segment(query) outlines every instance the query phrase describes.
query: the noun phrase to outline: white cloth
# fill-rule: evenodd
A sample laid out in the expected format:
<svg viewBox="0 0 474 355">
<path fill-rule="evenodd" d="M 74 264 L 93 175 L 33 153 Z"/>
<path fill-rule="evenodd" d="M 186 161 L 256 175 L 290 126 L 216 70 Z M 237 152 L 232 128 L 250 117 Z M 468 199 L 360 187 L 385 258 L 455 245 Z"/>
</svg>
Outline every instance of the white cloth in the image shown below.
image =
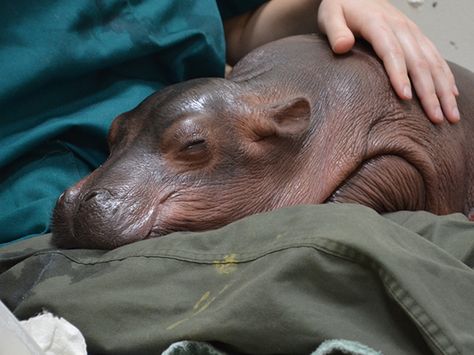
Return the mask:
<svg viewBox="0 0 474 355">
<path fill-rule="evenodd" d="M 81 332 L 73 325 L 63 318 L 59 318 L 48 312 L 45 312 L 27 320 L 20 322 L 25 330 L 39 346 L 45 355 L 87 355 L 86 344 L 85 340 Z"/>
</svg>

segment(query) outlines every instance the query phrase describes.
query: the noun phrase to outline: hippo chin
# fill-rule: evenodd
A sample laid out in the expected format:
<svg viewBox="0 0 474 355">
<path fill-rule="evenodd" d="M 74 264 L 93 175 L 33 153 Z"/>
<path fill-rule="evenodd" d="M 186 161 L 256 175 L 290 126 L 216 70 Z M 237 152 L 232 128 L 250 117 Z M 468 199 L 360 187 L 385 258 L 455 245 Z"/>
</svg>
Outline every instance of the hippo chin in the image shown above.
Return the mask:
<svg viewBox="0 0 474 355">
<path fill-rule="evenodd" d="M 112 248 L 132 242 L 181 230 L 196 231 L 217 228 L 248 215 L 297 204 L 318 204 L 328 202 L 351 202 L 366 205 L 381 213 L 399 210 L 425 210 L 438 214 L 461 212 L 469 216 L 474 206 L 474 153 L 474 74 L 453 64 L 453 70 L 461 93 L 458 100 L 462 121 L 458 124 L 433 125 L 425 115 L 418 101 L 400 101 L 393 91 L 381 63 L 369 49 L 360 44 L 348 55 L 333 55 L 325 39 L 312 35 L 286 38 L 260 47 L 241 60 L 227 79 L 212 78 L 198 79 L 171 86 L 149 97 L 134 109 L 117 117 L 110 128 L 109 136 L 110 156 L 103 165 L 64 193 L 58 201 L 54 212 L 53 233 L 56 244 L 61 247 Z"/>
</svg>

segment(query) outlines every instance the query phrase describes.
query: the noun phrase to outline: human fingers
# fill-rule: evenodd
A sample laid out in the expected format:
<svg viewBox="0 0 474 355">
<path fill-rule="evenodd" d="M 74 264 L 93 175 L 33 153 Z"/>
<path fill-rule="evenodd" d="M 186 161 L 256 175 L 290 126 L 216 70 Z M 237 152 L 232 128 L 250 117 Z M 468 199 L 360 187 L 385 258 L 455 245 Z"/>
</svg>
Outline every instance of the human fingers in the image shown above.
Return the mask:
<svg viewBox="0 0 474 355">
<path fill-rule="evenodd" d="M 382 60 L 393 87 L 398 96 L 403 99 L 411 99 L 413 86 L 429 119 L 436 124 L 442 122 L 445 116 L 449 122 L 456 123 L 459 119 L 455 96 L 458 92 L 450 69 L 435 47 L 412 21 L 388 2 L 383 0 L 361 0 L 357 2 L 350 0 L 323 0 L 318 11 L 318 23 L 321 30 L 327 34 L 333 49 L 336 53 L 342 53 L 351 49 L 354 43 L 354 34 L 360 35 L 370 43 L 377 54 Z"/>
<path fill-rule="evenodd" d="M 370 43 L 375 52 L 382 61 L 391 83 L 398 96 L 403 99 L 412 99 L 412 94 L 411 85 L 406 62 L 405 54 L 401 45 L 390 27 L 383 21 L 375 17 L 360 28 L 360 35 L 366 39 Z"/>
<path fill-rule="evenodd" d="M 430 119 L 435 123 L 441 123 L 445 117 L 450 123 L 455 123 L 459 121 L 459 111 L 458 111 L 454 92 L 454 76 L 448 74 L 443 64 L 444 60 L 436 49 L 414 24 L 407 22 L 407 27 L 402 30 L 397 31 L 395 35 L 398 39 L 404 51 L 408 70 L 413 85 L 424 109 Z"/>
<path fill-rule="evenodd" d="M 395 90 L 400 97 L 406 99 L 411 97 L 408 85 L 410 80 L 419 98 L 423 108 L 429 119 L 434 123 L 440 123 L 444 120 L 443 111 L 450 122 L 457 122 L 459 115 L 456 111 L 456 107 L 454 94 L 451 90 L 452 86 L 449 78 L 442 64 L 443 60 L 435 49 L 426 42 L 421 42 L 424 37 L 417 27 L 404 17 L 393 17 L 383 20 L 379 17 L 361 28 L 361 33 L 372 45 L 376 53 L 382 60 Z M 420 37 L 419 41 L 416 36 Z"/>
<path fill-rule="evenodd" d="M 387 2 L 366 0 L 363 7 L 349 1 L 327 0 L 323 0 L 318 11 L 318 24 L 320 29 L 327 34 L 332 47 L 335 52 L 339 53 L 350 50 L 354 43 L 354 35 L 352 31 L 366 39 L 373 47 L 376 53 L 382 60 L 391 82 L 397 94 L 403 99 L 410 99 L 412 95 L 410 82 L 407 71 L 404 54 L 402 49 L 388 24 L 390 21 L 388 16 L 399 15 Z M 344 46 L 336 46 L 338 40 L 343 43 L 346 38 L 350 38 Z"/>
<path fill-rule="evenodd" d="M 354 46 L 355 40 L 354 35 L 347 25 L 343 9 L 337 1 L 323 1 L 318 10 L 318 26 L 320 30 L 326 34 L 330 43 L 331 47 L 334 52 L 339 54 L 347 52 Z"/>
<path fill-rule="evenodd" d="M 431 72 L 435 88 L 436 94 L 441 104 L 442 110 L 447 120 L 451 123 L 456 123 L 460 121 L 460 116 L 455 96 L 460 95 L 455 83 L 455 79 L 453 74 L 446 61 L 442 57 L 430 40 L 421 34 L 421 36 L 417 39 L 424 56 L 429 63 L 432 69 Z"/>
<path fill-rule="evenodd" d="M 440 54 L 433 43 L 426 37 L 422 35 L 422 41 L 426 44 L 421 47 L 425 52 L 425 56 L 430 59 L 434 54 L 439 61 L 442 67 L 444 72 L 450 83 L 451 89 L 456 96 L 458 96 L 459 92 L 456 85 L 454 76 L 452 71 L 447 62 Z"/>
</svg>

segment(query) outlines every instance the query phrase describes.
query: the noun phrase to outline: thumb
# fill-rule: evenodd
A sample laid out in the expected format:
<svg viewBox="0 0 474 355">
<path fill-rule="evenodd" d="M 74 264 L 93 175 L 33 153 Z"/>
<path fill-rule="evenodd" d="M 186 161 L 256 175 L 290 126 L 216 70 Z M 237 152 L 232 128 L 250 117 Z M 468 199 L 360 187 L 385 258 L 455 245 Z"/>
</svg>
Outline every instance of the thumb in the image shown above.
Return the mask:
<svg viewBox="0 0 474 355">
<path fill-rule="evenodd" d="M 318 25 L 321 31 L 326 34 L 330 43 L 331 47 L 334 52 L 339 54 L 347 52 L 354 46 L 355 40 L 354 35 L 347 25 L 343 10 L 339 5 L 334 2 L 329 1 L 321 5 L 318 12 Z"/>
</svg>

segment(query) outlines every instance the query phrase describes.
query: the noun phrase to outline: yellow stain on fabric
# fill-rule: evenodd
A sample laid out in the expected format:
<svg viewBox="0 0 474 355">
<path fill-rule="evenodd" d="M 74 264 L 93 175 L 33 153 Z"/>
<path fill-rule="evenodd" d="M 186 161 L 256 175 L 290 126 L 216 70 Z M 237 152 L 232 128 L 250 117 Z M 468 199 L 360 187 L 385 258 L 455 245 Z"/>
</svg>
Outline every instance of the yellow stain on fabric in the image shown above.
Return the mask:
<svg viewBox="0 0 474 355">
<path fill-rule="evenodd" d="M 211 293 L 208 291 L 206 292 L 205 292 L 198 302 L 194 305 L 193 310 L 193 315 L 197 314 L 201 312 L 207 308 L 216 298 L 215 296 L 211 298 L 210 297 Z"/>
<path fill-rule="evenodd" d="M 175 328 L 179 325 L 189 320 L 191 318 L 185 318 L 183 319 L 178 321 L 172 324 L 165 329 L 170 330 L 171 330 Z"/>
<path fill-rule="evenodd" d="M 209 300 L 210 292 L 211 291 L 206 291 L 202 296 L 196 303 L 193 308 L 194 311 L 200 308 L 201 304 L 207 300 L 208 298 Z"/>
<path fill-rule="evenodd" d="M 236 254 L 231 254 L 224 256 L 223 260 L 215 260 L 213 263 L 218 273 L 223 274 L 229 274 L 233 272 L 234 272 L 237 267 L 237 261 Z"/>
<path fill-rule="evenodd" d="M 192 318 L 208 308 L 210 304 L 214 302 L 218 296 L 220 296 L 231 284 L 226 284 L 222 289 L 217 292 L 216 296 L 212 296 L 211 291 L 206 291 L 194 305 L 192 310 L 192 314 L 189 316 L 174 323 L 170 325 L 165 329 L 171 330 L 184 323 L 192 319 Z"/>
<path fill-rule="evenodd" d="M 211 303 L 216 299 L 216 296 L 213 297 L 208 299 L 207 299 L 203 302 L 199 302 L 199 304 L 196 304 L 194 309 L 196 310 L 193 312 L 193 316 L 203 311 L 208 308 Z M 198 306 L 198 308 L 195 307 Z M 207 293 L 209 293 L 208 291 Z"/>
</svg>

